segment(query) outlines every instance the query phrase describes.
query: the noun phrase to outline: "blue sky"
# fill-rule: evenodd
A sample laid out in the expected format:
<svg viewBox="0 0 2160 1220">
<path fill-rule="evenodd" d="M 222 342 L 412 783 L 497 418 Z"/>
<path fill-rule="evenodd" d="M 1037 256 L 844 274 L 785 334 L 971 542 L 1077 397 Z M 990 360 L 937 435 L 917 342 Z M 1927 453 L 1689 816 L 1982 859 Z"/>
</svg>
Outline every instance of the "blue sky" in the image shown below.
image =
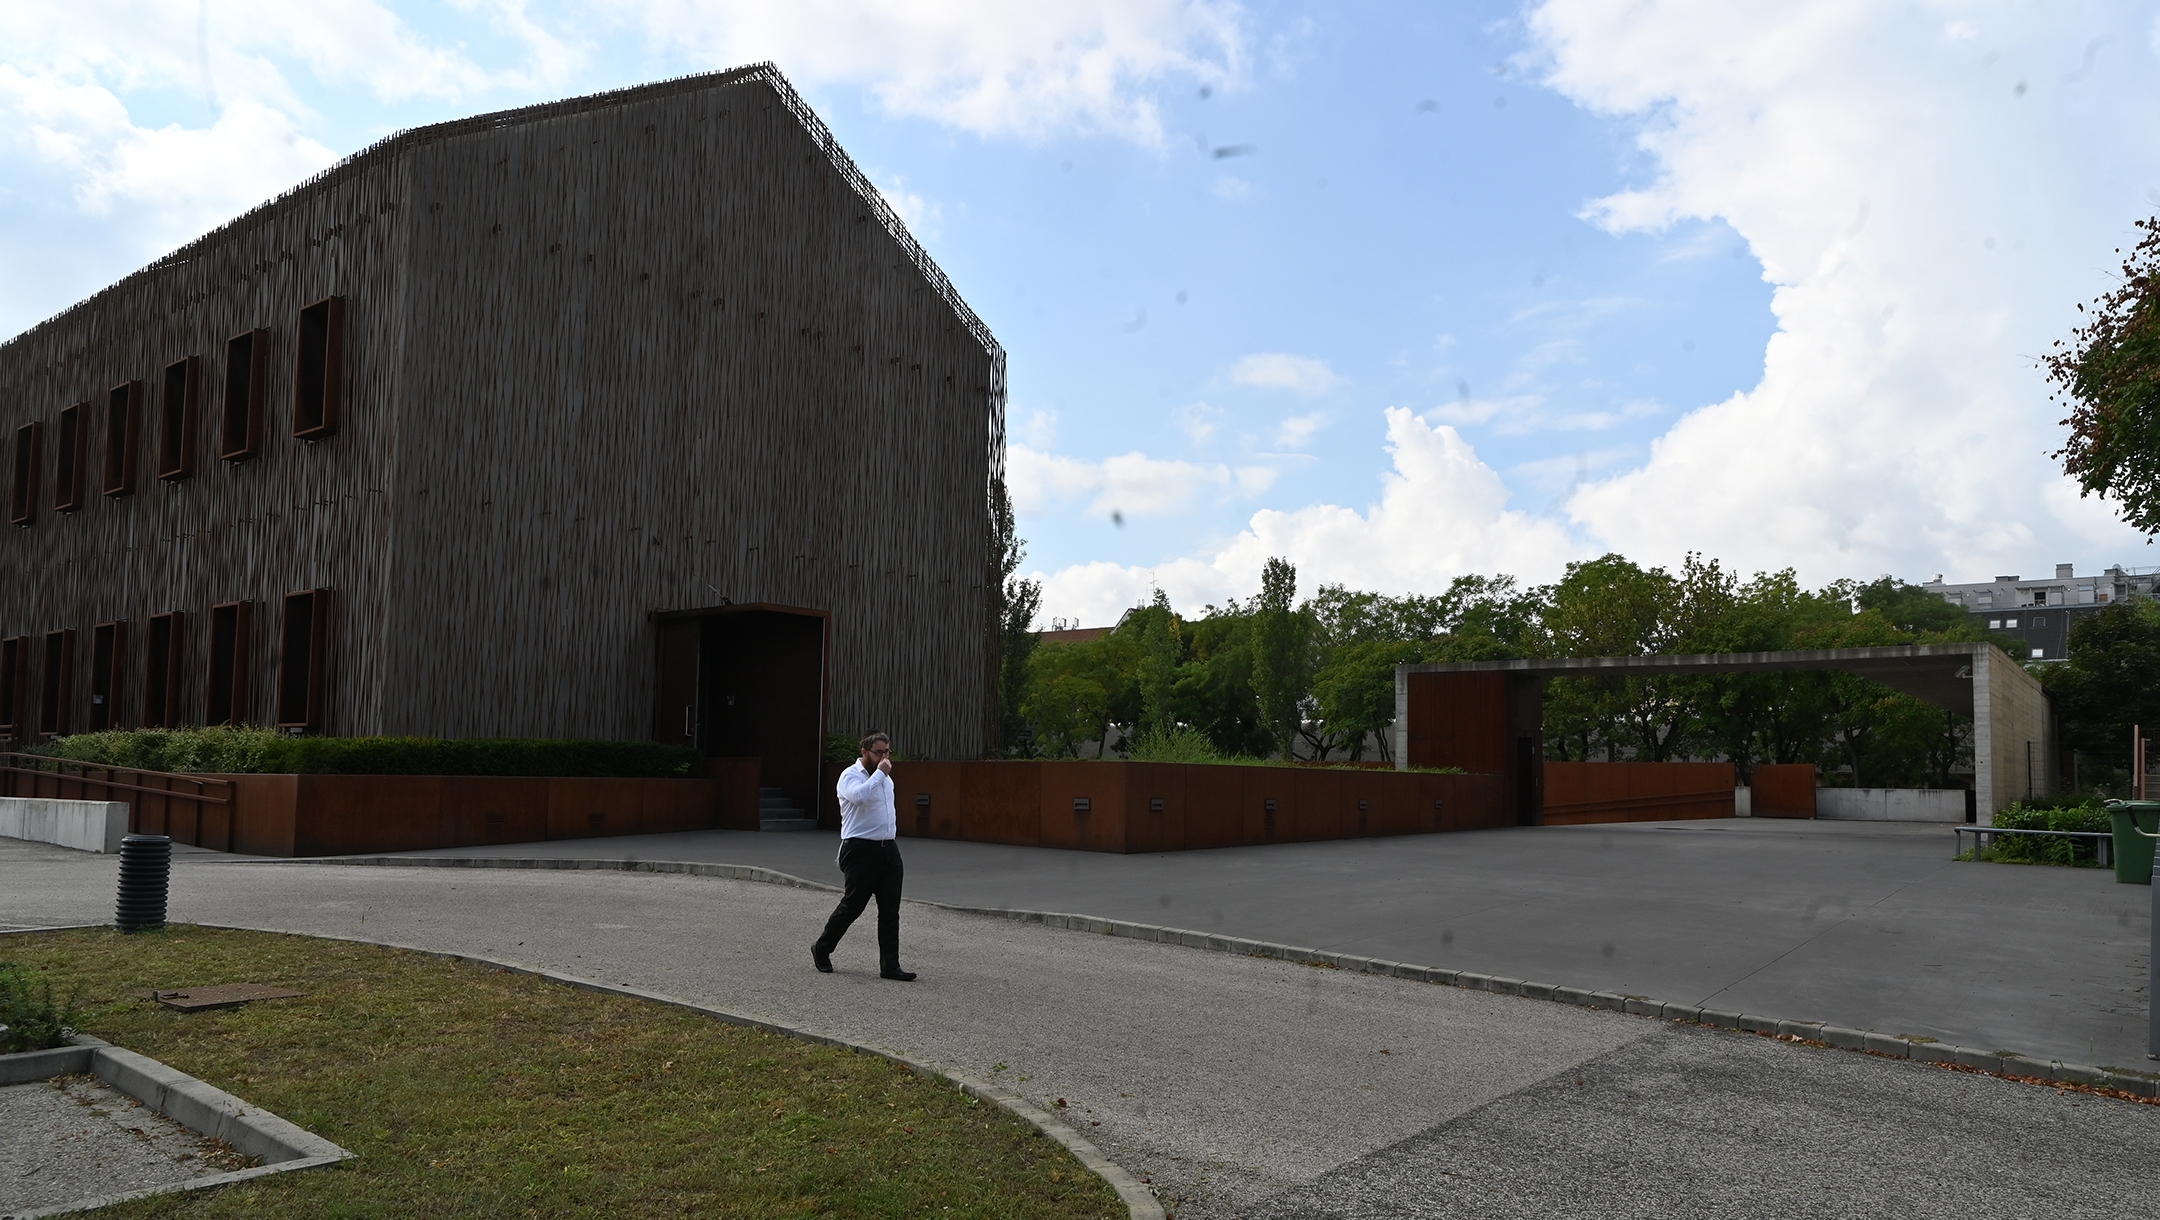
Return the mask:
<svg viewBox="0 0 2160 1220">
<path fill-rule="evenodd" d="M 777 9 L 721 0 L 344 4 L 300 12 L 255 0 L 168 5 L 28 0 L 0 21 L 0 330 L 13 334 L 392 129 L 771 57 L 796 82 L 998 335 L 1010 357 L 1010 471 L 1049 614 L 1101 623 L 1159 584 L 1182 606 L 1248 595 L 1268 554 L 1289 555 L 1307 577 L 1396 592 L 1436 589 L 1460 571 L 1508 571 L 1536 581 L 1608 548 L 1666 565 L 1697 549 L 1747 571 L 1796 565 L 1808 581 L 1885 573 L 1970 579 L 2056 563 L 2155 562 L 2100 503 L 2079 500 L 2046 459 L 2054 421 L 2031 361 L 2107 283 L 2110 250 L 2160 203 L 2160 10 L 2153 4 L 1618 3 L 1239 5 L 1136 0 L 1030 6 L 824 1 Z"/>
</svg>

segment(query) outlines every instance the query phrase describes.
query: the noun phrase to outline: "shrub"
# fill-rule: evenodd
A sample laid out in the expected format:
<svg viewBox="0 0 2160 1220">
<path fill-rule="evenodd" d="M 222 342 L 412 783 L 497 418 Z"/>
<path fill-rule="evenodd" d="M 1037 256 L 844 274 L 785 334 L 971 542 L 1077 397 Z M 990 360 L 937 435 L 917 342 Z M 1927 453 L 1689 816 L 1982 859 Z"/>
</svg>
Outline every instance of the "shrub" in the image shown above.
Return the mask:
<svg viewBox="0 0 2160 1220">
<path fill-rule="evenodd" d="M 211 727 L 200 729 L 116 731 L 63 737 L 39 749 L 39 753 L 80 762 L 162 771 L 237 773 L 364 774 L 613 777 L 663 778 L 693 775 L 699 755 L 692 749 L 648 742 L 528 739 L 441 739 L 410 737 L 290 737 L 268 729 Z"/>
<path fill-rule="evenodd" d="M 1127 743 L 1127 756 L 1134 761 L 1172 763 L 1213 763 L 1229 761 L 1217 749 L 1206 733 L 1188 726 L 1173 726 L 1142 733 Z"/>
<path fill-rule="evenodd" d="M 71 1026 L 78 1012 L 76 996 L 72 991 L 66 1000 L 56 1004 L 51 982 L 36 970 L 11 962 L 0 962 L 0 1027 L 0 1054 L 47 1049 L 63 1045 L 72 1033 Z"/>
<path fill-rule="evenodd" d="M 2108 832 L 2113 828 L 2109 816 L 2093 797 L 2072 796 L 2034 799 L 2016 803 L 1994 816 L 1993 825 L 2004 828 L 2059 831 Z M 2013 835 L 1993 838 L 1990 854 L 1997 861 L 2065 865 L 2098 865 L 2097 846 L 2089 840 Z"/>
</svg>

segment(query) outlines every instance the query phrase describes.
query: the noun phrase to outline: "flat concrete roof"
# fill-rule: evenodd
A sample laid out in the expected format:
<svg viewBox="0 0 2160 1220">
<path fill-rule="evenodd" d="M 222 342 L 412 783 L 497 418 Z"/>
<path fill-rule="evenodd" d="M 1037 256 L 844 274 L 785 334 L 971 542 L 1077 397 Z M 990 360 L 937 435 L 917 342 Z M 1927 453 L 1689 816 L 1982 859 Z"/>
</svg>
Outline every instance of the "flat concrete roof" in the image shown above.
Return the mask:
<svg viewBox="0 0 2160 1220">
<path fill-rule="evenodd" d="M 1839 670 L 1861 676 L 1961 714 L 1974 712 L 1972 677 L 1974 659 L 1995 646 L 1984 642 L 1764 652 L 1496 660 L 1471 662 L 1411 664 L 1397 667 L 1403 673 L 1503 672 L 1548 677 L 1573 676 L 1642 676 Z"/>
</svg>

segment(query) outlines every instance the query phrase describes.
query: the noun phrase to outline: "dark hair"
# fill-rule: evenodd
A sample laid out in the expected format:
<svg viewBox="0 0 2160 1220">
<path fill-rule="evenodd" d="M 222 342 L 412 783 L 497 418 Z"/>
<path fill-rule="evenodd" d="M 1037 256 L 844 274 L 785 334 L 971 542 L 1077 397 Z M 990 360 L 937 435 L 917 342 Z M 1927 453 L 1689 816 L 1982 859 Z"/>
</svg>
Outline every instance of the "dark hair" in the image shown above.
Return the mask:
<svg viewBox="0 0 2160 1220">
<path fill-rule="evenodd" d="M 872 731 L 861 738 L 861 749 L 867 753 L 875 743 L 883 743 L 889 746 L 891 741 L 886 734 L 880 731 Z"/>
</svg>

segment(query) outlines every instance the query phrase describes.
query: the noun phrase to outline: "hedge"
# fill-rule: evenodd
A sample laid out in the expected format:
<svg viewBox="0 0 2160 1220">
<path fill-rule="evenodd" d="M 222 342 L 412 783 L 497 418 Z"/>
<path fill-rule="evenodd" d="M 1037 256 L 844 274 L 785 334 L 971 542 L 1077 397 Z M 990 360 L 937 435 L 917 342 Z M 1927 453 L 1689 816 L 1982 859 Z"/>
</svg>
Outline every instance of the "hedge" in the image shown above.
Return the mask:
<svg viewBox="0 0 2160 1220">
<path fill-rule="evenodd" d="M 2060 831 L 2111 832 L 2111 818 L 2093 797 L 2041 798 L 2032 801 L 2015 803 L 1994 816 L 1993 825 L 2004 828 Z M 2014 835 L 1994 837 L 1988 856 L 1996 861 L 2063 865 L 2098 866 L 2097 848 L 2093 841 L 2035 836 Z"/>
<path fill-rule="evenodd" d="M 35 753 L 82 762 L 170 772 L 610 777 L 665 778 L 696 775 L 699 756 L 695 750 L 651 742 L 529 739 L 443 739 L 412 737 L 292 737 L 268 729 L 215 727 L 199 729 L 114 731 L 61 737 L 38 748 Z"/>
</svg>

